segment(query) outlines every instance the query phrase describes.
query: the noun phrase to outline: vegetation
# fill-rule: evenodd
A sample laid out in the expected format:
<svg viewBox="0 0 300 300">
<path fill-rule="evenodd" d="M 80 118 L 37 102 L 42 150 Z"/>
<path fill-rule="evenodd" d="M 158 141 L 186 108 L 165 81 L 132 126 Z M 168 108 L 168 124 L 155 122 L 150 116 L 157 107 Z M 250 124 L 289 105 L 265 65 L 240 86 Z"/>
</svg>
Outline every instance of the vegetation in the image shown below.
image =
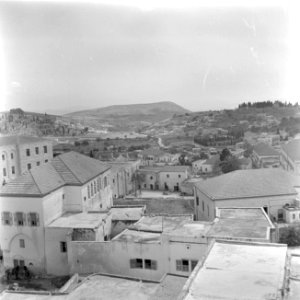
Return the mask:
<svg viewBox="0 0 300 300">
<path fill-rule="evenodd" d="M 280 228 L 280 237 L 279 242 L 285 244 L 286 244 L 289 246 L 300 246 L 300 227 L 288 226 L 290 227 L 284 228 Z"/>
<path fill-rule="evenodd" d="M 258 108 L 275 107 L 289 107 L 293 106 L 289 101 L 289 103 L 285 102 L 283 102 L 276 100 L 278 101 L 271 102 L 273 101 L 269 101 L 253 102 L 254 103 L 248 102 L 244 102 L 237 107 L 239 108 Z M 298 101 L 294 106 L 297 107 L 298 107 Z"/>
</svg>

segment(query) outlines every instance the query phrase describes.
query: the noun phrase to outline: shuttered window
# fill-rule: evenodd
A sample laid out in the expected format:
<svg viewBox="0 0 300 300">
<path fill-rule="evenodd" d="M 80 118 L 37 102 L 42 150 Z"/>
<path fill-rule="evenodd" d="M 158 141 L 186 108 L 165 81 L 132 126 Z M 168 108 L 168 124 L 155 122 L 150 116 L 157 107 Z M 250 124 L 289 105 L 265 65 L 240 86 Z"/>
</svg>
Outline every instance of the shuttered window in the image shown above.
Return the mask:
<svg viewBox="0 0 300 300">
<path fill-rule="evenodd" d="M 39 216 L 38 214 L 34 212 L 31 212 L 27 214 L 28 225 L 33 227 L 41 225 L 39 223 Z"/>
<path fill-rule="evenodd" d="M 1 213 L 2 225 L 12 225 L 13 223 L 12 213 L 11 212 L 7 212 L 5 211 Z"/>
<path fill-rule="evenodd" d="M 22 226 L 26 225 L 26 215 L 24 213 L 20 212 L 16 212 L 14 215 L 15 224 L 18 226 Z"/>
</svg>

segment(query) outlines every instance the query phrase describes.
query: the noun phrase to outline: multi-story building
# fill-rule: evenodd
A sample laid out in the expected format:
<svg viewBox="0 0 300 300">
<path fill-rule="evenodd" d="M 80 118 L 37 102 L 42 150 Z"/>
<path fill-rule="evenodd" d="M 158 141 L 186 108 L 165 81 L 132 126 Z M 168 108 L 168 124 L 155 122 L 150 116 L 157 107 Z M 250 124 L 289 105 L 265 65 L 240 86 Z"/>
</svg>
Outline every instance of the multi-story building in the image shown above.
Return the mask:
<svg viewBox="0 0 300 300">
<path fill-rule="evenodd" d="M 74 152 L 70 152 L 56 157 L 48 164 L 30 169 L 24 174 L 9 182 L 0 189 L 0 207 L 2 221 L 0 227 L 0 247 L 3 252 L 4 266 L 8 268 L 25 265 L 35 273 L 47 273 L 64 274 L 68 272 L 67 249 L 67 237 L 73 240 L 91 240 L 98 241 L 110 239 L 111 219 L 110 209 L 112 205 L 112 196 L 109 177 L 110 173 L 110 166 L 99 161 Z"/>
<path fill-rule="evenodd" d="M 286 144 L 282 145 L 281 154 L 281 165 L 285 170 L 296 173 L 296 174 L 300 175 L 300 139 L 296 139 L 291 141 Z"/>
<path fill-rule="evenodd" d="M 52 142 L 48 140 L 40 138 L 28 136 L 4 136 L 0 138 L 0 150 L 1 156 L 0 160 L 1 168 L 0 177 L 0 181 L 3 185 L 10 180 L 15 178 L 19 175 L 24 173 L 25 171 L 29 170 L 35 166 L 39 166 L 44 164 L 50 161 L 53 157 Z"/>
<path fill-rule="evenodd" d="M 168 191 L 172 191 L 179 192 L 182 182 L 190 177 L 190 167 L 186 166 L 164 166 L 162 167 L 146 167 L 138 169 L 138 180 L 139 178 L 138 187 L 140 189 L 157 190 Z"/>
</svg>

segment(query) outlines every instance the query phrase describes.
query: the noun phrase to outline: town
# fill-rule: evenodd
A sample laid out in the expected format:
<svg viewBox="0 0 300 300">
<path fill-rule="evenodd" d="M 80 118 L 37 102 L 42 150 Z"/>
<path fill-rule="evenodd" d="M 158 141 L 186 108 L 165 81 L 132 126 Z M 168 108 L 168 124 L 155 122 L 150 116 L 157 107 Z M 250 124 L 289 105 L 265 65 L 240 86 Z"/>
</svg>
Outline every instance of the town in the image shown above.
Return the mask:
<svg viewBox="0 0 300 300">
<path fill-rule="evenodd" d="M 149 110 L 147 122 L 133 121 L 128 128 L 119 129 L 123 116 L 116 116 L 110 124 L 108 117 L 91 119 L 80 112 L 73 115 L 60 116 L 25 112 L 19 107 L 0 114 L 1 134 L 0 138 L 1 170 L 0 208 L 1 212 L 0 237 L 1 270 L 0 299 L 149 299 L 271 299 L 294 300 L 300 297 L 300 111 L 299 105 L 278 101 L 240 103 L 236 109 L 204 112 L 191 112 L 177 106 L 171 114 L 171 101 L 166 116 L 151 121 Z M 140 114 L 135 106 L 127 105 L 126 116 Z M 165 103 L 161 103 L 161 113 L 165 108 Z"/>
</svg>

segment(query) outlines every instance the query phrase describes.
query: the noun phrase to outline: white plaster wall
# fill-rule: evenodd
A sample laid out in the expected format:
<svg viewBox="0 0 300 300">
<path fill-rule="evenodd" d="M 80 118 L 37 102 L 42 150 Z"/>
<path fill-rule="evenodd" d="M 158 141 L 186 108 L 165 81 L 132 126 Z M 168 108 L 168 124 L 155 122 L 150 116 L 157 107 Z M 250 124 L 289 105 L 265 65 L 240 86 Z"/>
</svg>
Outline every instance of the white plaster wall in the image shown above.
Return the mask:
<svg viewBox="0 0 300 300">
<path fill-rule="evenodd" d="M 73 211 L 82 211 L 83 207 L 82 206 L 82 201 L 83 187 L 81 186 L 65 186 L 64 189 L 65 198 L 63 200 L 63 210 L 66 211 L 72 212 Z"/>
<path fill-rule="evenodd" d="M 48 274 L 61 275 L 65 275 L 69 274 L 68 255 L 68 248 L 66 252 L 61 252 L 60 245 L 61 241 L 67 242 L 67 234 L 73 230 L 66 228 L 56 228 L 47 227 L 45 230 L 45 242 L 46 264 L 46 269 Z"/>
<path fill-rule="evenodd" d="M 159 181 L 160 189 L 163 190 L 165 189 L 165 184 L 166 182 L 168 186 L 170 191 L 174 191 L 174 186 L 176 186 L 178 182 L 179 184 L 179 190 L 180 188 L 180 184 L 185 180 L 189 177 L 188 176 L 187 172 L 160 172 L 159 177 Z M 166 176 L 169 175 L 169 177 Z"/>
<path fill-rule="evenodd" d="M 0 184 L 2 184 L 4 179 L 7 182 L 12 179 L 16 178 L 16 176 L 20 173 L 17 154 L 16 147 L 13 145 L 10 145 L 6 146 L 1 146 L 0 149 Z M 6 176 L 3 176 L 3 168 L 7 169 L 6 170 Z M 15 168 L 15 174 L 12 174 L 12 169 L 13 165 Z M 2 155 L 4 155 L 6 160 L 2 160 Z M 13 153 L 13 160 L 11 157 L 11 153 Z"/>
<path fill-rule="evenodd" d="M 65 194 L 64 187 L 62 187 L 52 192 L 44 197 L 42 202 L 43 206 L 44 224 L 47 225 L 57 218 L 63 214 L 63 195 Z"/>
<path fill-rule="evenodd" d="M 24 259 L 27 266 L 31 261 L 33 264 L 33 270 L 36 272 L 42 272 L 45 268 L 44 237 L 42 199 L 33 197 L 22 198 L 18 197 L 1 197 L 0 202 L 0 212 L 7 211 L 12 213 L 19 212 L 27 213 L 34 212 L 39 214 L 40 225 L 36 227 L 27 226 L 27 219 L 26 221 L 26 225 L 22 226 L 17 226 L 13 223 L 11 226 L 0 223 L 0 247 L 3 251 L 4 257 L 4 267 L 13 267 L 13 259 Z M 25 239 L 25 248 L 20 248 L 19 243 L 19 239 Z"/>
<path fill-rule="evenodd" d="M 70 271 L 72 274 L 77 272 L 81 274 L 100 272 L 126 276 L 130 276 L 150 280 L 160 280 L 165 272 L 165 260 L 162 255 L 161 246 L 160 244 L 152 244 L 130 243 L 118 241 L 114 241 L 110 242 L 70 242 L 70 248 L 71 252 L 69 254 Z M 150 259 L 157 261 L 157 270 L 139 269 L 130 269 L 130 260 L 135 258 Z"/>
</svg>

